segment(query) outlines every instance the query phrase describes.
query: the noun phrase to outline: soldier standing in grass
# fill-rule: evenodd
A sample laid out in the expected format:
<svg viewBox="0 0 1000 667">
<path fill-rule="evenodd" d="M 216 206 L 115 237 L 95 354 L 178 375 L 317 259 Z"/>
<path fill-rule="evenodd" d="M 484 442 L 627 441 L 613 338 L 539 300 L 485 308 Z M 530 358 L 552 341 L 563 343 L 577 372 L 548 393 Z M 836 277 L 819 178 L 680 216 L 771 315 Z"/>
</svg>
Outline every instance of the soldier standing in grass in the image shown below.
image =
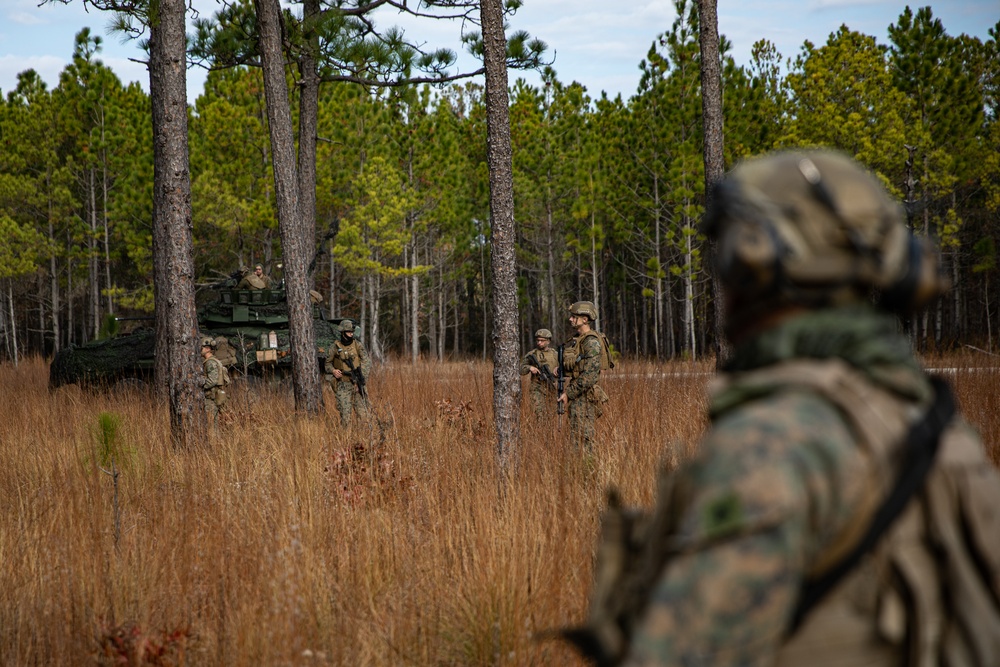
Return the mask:
<svg viewBox="0 0 1000 667">
<path fill-rule="evenodd" d="M 541 418 L 548 412 L 547 407 L 556 387 L 556 378 L 558 371 L 558 363 L 557 352 L 550 347 L 552 333 L 547 329 L 542 328 L 535 332 L 536 348 L 527 354 L 522 361 L 520 369 L 521 376 L 530 375 L 529 392 L 535 415 Z"/>
<path fill-rule="evenodd" d="M 662 471 L 653 512 L 623 510 L 612 492 L 604 519 L 589 624 L 565 634 L 601 664 L 654 665 L 940 665 L 982 667 L 1000 663 L 1000 475 L 985 458 L 979 436 L 956 414 L 947 385 L 923 373 L 894 315 L 919 309 L 944 291 L 936 250 L 907 231 L 902 210 L 875 178 L 848 157 L 828 152 L 783 152 L 742 163 L 717 186 L 702 229 L 716 243 L 715 268 L 726 298 L 726 332 L 735 350 L 711 388 L 711 427 L 694 458 L 675 471 Z"/>
<path fill-rule="evenodd" d="M 356 413 L 360 419 L 368 421 L 369 413 L 365 385 L 371 369 L 371 360 L 361 342 L 355 338 L 355 328 L 352 320 L 342 320 L 338 326 L 340 337 L 330 349 L 325 366 L 325 370 L 335 395 L 342 426 L 346 428 L 350 425 L 352 413 Z"/>
<path fill-rule="evenodd" d="M 569 410 L 571 439 L 575 447 L 587 457 L 593 453 L 595 438 L 595 421 L 608 397 L 599 384 L 602 362 L 602 338 L 592 327 L 598 317 L 596 306 L 587 300 L 573 303 L 569 310 L 569 324 L 576 331 L 573 339 L 564 346 L 564 372 L 569 379 L 564 391 L 556 400 L 567 405 Z"/>
<path fill-rule="evenodd" d="M 205 395 L 206 410 L 210 425 L 213 430 L 217 428 L 219 415 L 227 399 L 225 387 L 228 383 L 228 374 L 223 364 L 213 355 L 216 347 L 216 340 L 210 337 L 202 337 L 201 342 L 201 353 L 204 360 L 203 365 L 204 380 L 202 384 Z"/>
</svg>

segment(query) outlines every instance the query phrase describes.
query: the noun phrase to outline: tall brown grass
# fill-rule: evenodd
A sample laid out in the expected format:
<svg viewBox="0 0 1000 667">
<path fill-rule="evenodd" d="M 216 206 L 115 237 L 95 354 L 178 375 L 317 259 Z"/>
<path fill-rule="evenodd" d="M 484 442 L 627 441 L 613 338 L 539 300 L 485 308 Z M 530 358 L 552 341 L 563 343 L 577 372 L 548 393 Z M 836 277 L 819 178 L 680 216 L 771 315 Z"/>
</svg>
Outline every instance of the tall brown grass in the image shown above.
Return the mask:
<svg viewBox="0 0 1000 667">
<path fill-rule="evenodd" d="M 167 409 L 141 390 L 84 391 L 72 386 L 49 393 L 45 362 L 33 358 L 16 367 L 0 365 L 0 496 L 6 505 L 0 523 L 0 665 L 154 664 L 229 665 L 581 665 L 566 646 L 537 638 L 541 631 L 580 622 L 584 617 L 604 489 L 614 483 L 628 503 L 649 504 L 653 497 L 655 471 L 661 462 L 672 465 L 691 455 L 704 425 L 705 385 L 711 365 L 625 363 L 603 381 L 612 399 L 598 425 L 599 442 L 593 461 L 585 461 L 568 447 L 568 422 L 534 420 L 525 402 L 517 473 L 504 482 L 493 460 L 491 367 L 480 362 L 440 365 L 394 362 L 376 370 L 369 385 L 379 421 L 342 430 L 328 389 L 325 414 L 314 419 L 294 415 L 288 389 L 263 385 L 235 385 L 226 424 L 201 448 L 180 451 L 169 445 Z M 993 443 L 997 441 L 997 375 L 961 372 L 953 377 L 962 405 Z M 118 419 L 118 429 L 103 430 L 98 427 L 103 413 Z"/>
</svg>

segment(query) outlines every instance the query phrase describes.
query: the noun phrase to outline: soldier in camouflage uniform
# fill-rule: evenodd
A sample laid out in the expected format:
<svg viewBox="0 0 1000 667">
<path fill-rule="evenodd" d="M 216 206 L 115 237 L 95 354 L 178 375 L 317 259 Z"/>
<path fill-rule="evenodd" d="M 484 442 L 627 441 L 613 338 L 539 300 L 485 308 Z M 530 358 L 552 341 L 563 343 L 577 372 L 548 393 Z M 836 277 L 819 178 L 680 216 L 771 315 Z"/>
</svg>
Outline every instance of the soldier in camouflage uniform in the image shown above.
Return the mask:
<svg viewBox="0 0 1000 667">
<path fill-rule="evenodd" d="M 202 385 L 205 395 L 205 404 L 210 426 L 214 431 L 217 427 L 219 415 L 226 401 L 225 383 L 226 373 L 224 366 L 214 355 L 216 347 L 216 341 L 209 337 L 202 337 L 201 342 L 201 353 L 204 360 L 203 365 L 204 379 Z"/>
<path fill-rule="evenodd" d="M 575 331 L 575 336 L 564 348 L 564 371 L 569 379 L 564 392 L 556 400 L 568 404 L 571 440 L 581 453 L 589 456 L 593 453 L 595 438 L 595 423 L 600 405 L 607 398 L 599 384 L 601 369 L 601 340 L 593 335 L 587 335 L 598 318 L 596 306 L 589 300 L 573 303 L 569 310 L 569 322 Z"/>
<path fill-rule="evenodd" d="M 529 392 L 535 415 L 542 418 L 548 410 L 546 409 L 556 388 L 556 379 L 558 372 L 558 361 L 557 352 L 549 347 L 553 335 L 549 330 L 543 328 L 535 332 L 536 348 L 527 354 L 522 360 L 520 368 L 520 375 L 530 375 Z"/>
<path fill-rule="evenodd" d="M 694 458 L 676 470 L 661 473 L 656 507 L 651 513 L 621 509 L 610 495 L 588 625 L 565 634 L 606 664 L 651 665 L 1000 665 L 998 557 L 1000 553 L 1000 478 L 984 456 L 977 434 L 959 417 L 940 419 L 946 429 L 931 431 L 940 451 L 916 492 L 897 503 L 902 513 L 860 559 L 847 560 L 909 469 L 918 447 L 909 431 L 945 393 L 923 373 L 895 316 L 926 304 L 946 289 L 934 249 L 908 232 L 901 210 L 876 180 L 849 158 L 829 152 L 774 153 L 739 165 L 716 189 L 703 229 L 716 243 L 715 268 L 726 295 L 726 331 L 735 351 L 710 389 L 711 427 Z M 845 562 L 852 563 L 843 578 L 811 607 L 801 606 L 815 586 Z M 976 552 L 975 557 L 951 557 L 964 551 Z"/>
<path fill-rule="evenodd" d="M 359 389 L 351 373 L 351 367 L 358 369 L 367 381 L 371 368 L 371 360 L 361 342 L 355 338 L 355 326 L 350 320 L 343 320 L 338 327 L 341 337 L 330 349 L 325 365 L 325 372 L 334 392 L 342 426 L 346 428 L 350 425 L 352 412 L 366 422 L 369 418 L 369 410 L 366 398 L 362 397 Z"/>
<path fill-rule="evenodd" d="M 266 289 L 272 286 L 271 278 L 263 272 L 263 266 L 260 264 L 256 264 L 253 272 L 246 271 L 243 277 L 237 287 L 239 289 Z"/>
</svg>

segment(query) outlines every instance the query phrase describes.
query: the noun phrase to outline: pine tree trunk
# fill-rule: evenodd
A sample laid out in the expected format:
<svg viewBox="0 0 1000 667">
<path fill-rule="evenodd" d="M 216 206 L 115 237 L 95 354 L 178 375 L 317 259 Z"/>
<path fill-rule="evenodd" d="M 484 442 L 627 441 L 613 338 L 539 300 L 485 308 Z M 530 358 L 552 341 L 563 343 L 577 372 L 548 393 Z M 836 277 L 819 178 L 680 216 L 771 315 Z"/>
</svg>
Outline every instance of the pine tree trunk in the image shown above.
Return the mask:
<svg viewBox="0 0 1000 667">
<path fill-rule="evenodd" d="M 414 274 L 410 277 L 411 283 L 411 303 L 410 330 L 412 361 L 415 364 L 419 359 L 420 353 L 419 320 L 419 277 L 414 270 Z M 416 247 L 416 241 L 414 241 L 414 246 L 412 254 L 412 268 L 415 270 L 418 265 Z"/>
<path fill-rule="evenodd" d="M 336 270 L 336 264 L 333 255 L 333 246 L 334 242 L 332 239 L 328 242 L 330 246 L 329 255 L 330 289 L 329 290 L 329 315 L 330 319 L 338 317 L 340 312 L 338 296 L 339 292 L 339 277 Z"/>
<path fill-rule="evenodd" d="M 76 342 L 75 322 L 74 311 L 73 284 L 73 261 L 70 253 L 73 247 L 72 241 L 67 231 L 66 257 L 67 255 L 67 288 L 66 292 L 67 298 L 67 343 L 71 345 Z M 153 238 L 154 246 L 153 252 L 155 258 L 155 237 Z M 154 276 L 154 291 L 155 289 L 155 274 Z M 160 377 L 165 377 L 165 373 Z"/>
<path fill-rule="evenodd" d="M 316 162 L 318 133 L 319 79 L 317 68 L 319 41 L 315 26 L 320 17 L 320 0 L 304 0 L 303 5 L 304 38 L 306 49 L 298 61 L 301 78 L 298 88 L 299 92 L 298 182 L 299 202 L 303 243 L 307 251 L 307 263 L 312 261 L 312 249 L 315 243 L 316 207 Z M 314 284 L 314 276 L 307 274 L 307 287 L 312 290 Z"/>
<path fill-rule="evenodd" d="M 307 226 L 301 212 L 299 195 L 300 183 L 297 176 L 290 104 L 284 69 L 279 0 L 255 0 L 260 38 L 259 50 L 261 54 L 268 121 L 272 150 L 272 159 L 289 319 L 290 348 L 292 359 L 292 379 L 296 410 L 317 415 L 322 401 L 318 357 L 309 291 L 308 271 L 311 243 L 306 244 Z M 315 125 L 311 131 L 315 140 Z"/>
<path fill-rule="evenodd" d="M 547 232 L 546 247 L 546 290 L 548 317 L 548 327 L 555 331 L 557 322 L 559 302 L 556 291 L 556 285 L 555 228 L 551 207 L 547 207 L 548 209 L 546 234 Z"/>
<path fill-rule="evenodd" d="M 664 355 L 661 346 L 665 326 L 664 313 L 667 296 L 664 289 L 663 266 L 661 228 L 661 209 L 659 191 L 659 175 L 653 174 L 653 187 L 655 226 L 654 239 L 657 273 L 655 277 L 655 287 L 654 291 L 655 305 L 653 317 L 653 337 L 655 354 L 657 359 L 662 359 Z M 667 348 L 672 351 L 672 345 Z"/>
<path fill-rule="evenodd" d="M 170 410 L 171 435 L 176 446 L 192 446 L 207 424 L 200 379 L 201 372 L 194 292 L 194 276 L 186 89 L 186 69 L 185 0 L 161 0 L 157 24 L 151 27 L 150 44 L 150 90 L 154 146 L 153 239 L 157 372 L 161 372 L 159 383 L 165 376 Z"/>
<path fill-rule="evenodd" d="M 9 309 L 9 317 L 8 338 L 12 345 L 12 353 L 13 363 L 16 369 L 19 363 L 19 355 L 15 315 L 12 287 L 12 279 L 7 279 L 7 298 Z"/>
<path fill-rule="evenodd" d="M 491 280 L 493 293 L 494 419 L 497 433 L 496 452 L 501 468 L 507 471 L 514 467 L 518 456 L 520 405 L 520 379 L 517 366 L 519 353 L 518 338 L 519 323 L 516 288 L 516 233 L 514 215 L 512 157 L 503 9 L 501 0 L 481 0 L 480 4 L 486 78 L 487 156 L 489 171 L 491 227 Z"/>
<path fill-rule="evenodd" d="M 54 252 L 49 259 L 50 304 L 51 302 L 52 327 L 53 345 L 52 354 L 55 355 L 62 347 L 60 324 L 60 308 L 59 285 L 56 257 Z M 56 241 L 54 234 L 54 227 L 52 222 L 51 203 L 50 201 L 48 221 L 48 238 L 52 246 L 55 247 Z"/>
<path fill-rule="evenodd" d="M 89 209 L 88 216 L 90 228 L 90 235 L 88 241 L 88 268 L 89 290 L 90 335 L 91 339 L 98 339 L 101 325 L 100 308 L 100 301 L 98 251 L 98 232 L 96 202 L 96 187 L 93 169 L 88 169 L 88 193 Z"/>
<path fill-rule="evenodd" d="M 717 12 L 717 0 L 699 0 L 700 65 L 701 70 L 703 121 L 706 207 L 714 185 L 724 176 L 724 153 L 723 108 Z M 712 286 L 715 327 L 716 364 L 724 362 L 731 354 L 731 349 L 724 334 L 724 302 L 720 283 L 713 272 Z"/>
</svg>

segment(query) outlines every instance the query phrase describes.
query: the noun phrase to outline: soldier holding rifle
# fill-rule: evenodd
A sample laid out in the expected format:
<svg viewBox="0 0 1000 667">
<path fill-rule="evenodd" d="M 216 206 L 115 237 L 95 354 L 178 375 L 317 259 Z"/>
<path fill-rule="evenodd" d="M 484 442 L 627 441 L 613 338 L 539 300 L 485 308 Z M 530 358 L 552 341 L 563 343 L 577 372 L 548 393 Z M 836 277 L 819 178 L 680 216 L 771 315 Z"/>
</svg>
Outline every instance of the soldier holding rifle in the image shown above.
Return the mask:
<svg viewBox="0 0 1000 667">
<path fill-rule="evenodd" d="M 599 383 L 605 355 L 601 350 L 605 339 L 594 329 L 598 315 L 596 305 L 588 300 L 573 303 L 569 310 L 569 322 L 576 332 L 573 339 L 563 347 L 565 373 L 570 379 L 557 399 L 561 407 L 567 404 L 569 409 L 571 438 L 575 447 L 585 456 L 592 455 L 595 441 L 595 421 L 601 414 L 608 397 Z"/>
<path fill-rule="evenodd" d="M 548 329 L 542 328 L 535 332 L 536 348 L 527 354 L 522 361 L 519 374 L 530 376 L 529 392 L 535 415 L 542 418 L 547 411 L 547 405 L 555 390 L 558 371 L 558 363 L 556 351 L 550 347 L 552 335 Z"/>
<path fill-rule="evenodd" d="M 355 329 L 352 320 L 344 320 L 338 325 L 340 340 L 336 341 L 329 351 L 325 366 L 325 372 L 334 392 L 342 426 L 346 428 L 350 425 L 353 412 L 362 420 L 366 421 L 370 418 L 365 384 L 371 369 L 371 360 L 361 342 L 355 338 Z"/>
</svg>

